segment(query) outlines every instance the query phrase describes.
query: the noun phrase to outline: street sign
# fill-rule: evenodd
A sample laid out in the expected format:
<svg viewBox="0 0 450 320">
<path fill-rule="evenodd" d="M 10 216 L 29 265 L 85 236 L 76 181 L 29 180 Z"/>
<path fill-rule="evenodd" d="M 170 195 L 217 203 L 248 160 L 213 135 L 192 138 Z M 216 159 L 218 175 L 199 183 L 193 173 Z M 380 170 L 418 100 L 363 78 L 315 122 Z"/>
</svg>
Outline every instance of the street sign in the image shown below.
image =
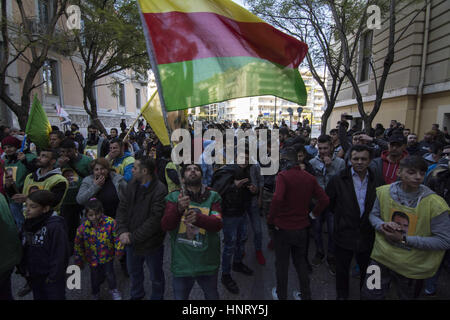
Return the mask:
<svg viewBox="0 0 450 320">
<path fill-rule="evenodd" d="M 293 115 L 293 109 L 289 107 L 288 109 L 287 107 L 287 110 L 289 114 L 289 115 Z"/>
<path fill-rule="evenodd" d="M 297 107 L 297 111 L 300 115 L 302 113 L 303 109 L 304 108 L 300 107 L 298 109 Z"/>
</svg>

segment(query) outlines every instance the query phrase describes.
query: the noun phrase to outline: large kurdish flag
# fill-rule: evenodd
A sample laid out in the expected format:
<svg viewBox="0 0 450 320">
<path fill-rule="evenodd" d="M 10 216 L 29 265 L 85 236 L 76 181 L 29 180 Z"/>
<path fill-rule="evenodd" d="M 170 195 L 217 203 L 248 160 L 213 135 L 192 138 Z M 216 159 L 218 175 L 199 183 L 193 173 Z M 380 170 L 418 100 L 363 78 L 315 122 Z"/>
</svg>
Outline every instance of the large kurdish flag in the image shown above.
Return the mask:
<svg viewBox="0 0 450 320">
<path fill-rule="evenodd" d="M 146 26 L 145 31 L 153 60 L 159 76 L 167 112 L 194 107 L 241 97 L 265 95 L 273 95 L 302 105 L 306 105 L 306 89 L 298 70 L 299 65 L 306 55 L 308 48 L 306 44 L 276 29 L 230 0 L 138 0 Z"/>
</svg>

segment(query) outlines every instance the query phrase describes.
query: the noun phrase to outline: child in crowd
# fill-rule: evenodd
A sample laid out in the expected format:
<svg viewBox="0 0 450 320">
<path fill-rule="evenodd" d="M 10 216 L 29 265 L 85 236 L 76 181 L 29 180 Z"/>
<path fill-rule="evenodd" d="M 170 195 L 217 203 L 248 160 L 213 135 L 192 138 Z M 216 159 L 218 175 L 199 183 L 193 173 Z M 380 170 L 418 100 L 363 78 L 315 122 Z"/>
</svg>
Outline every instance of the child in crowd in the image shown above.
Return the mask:
<svg viewBox="0 0 450 320">
<path fill-rule="evenodd" d="M 113 300 L 121 300 L 122 298 L 120 293 L 117 289 L 116 279 L 114 271 L 114 257 L 123 255 L 124 249 L 123 245 L 119 242 L 119 238 L 116 233 L 116 221 L 112 218 L 104 215 L 102 203 L 97 198 L 91 198 L 85 206 L 85 211 L 87 220 L 78 227 L 77 233 L 75 239 L 75 263 L 81 267 L 86 263 L 90 266 L 92 293 L 94 300 L 99 300 L 100 287 L 106 277 Z"/>
<path fill-rule="evenodd" d="M 55 203 L 54 193 L 46 190 L 38 190 L 30 194 L 26 200 L 25 221 L 21 235 L 23 248 L 23 257 L 19 268 L 21 272 L 27 279 L 31 286 L 34 300 L 65 300 L 65 292 L 66 284 L 65 277 L 69 259 L 69 245 L 65 225 L 64 218 L 60 217 L 53 210 Z"/>
</svg>

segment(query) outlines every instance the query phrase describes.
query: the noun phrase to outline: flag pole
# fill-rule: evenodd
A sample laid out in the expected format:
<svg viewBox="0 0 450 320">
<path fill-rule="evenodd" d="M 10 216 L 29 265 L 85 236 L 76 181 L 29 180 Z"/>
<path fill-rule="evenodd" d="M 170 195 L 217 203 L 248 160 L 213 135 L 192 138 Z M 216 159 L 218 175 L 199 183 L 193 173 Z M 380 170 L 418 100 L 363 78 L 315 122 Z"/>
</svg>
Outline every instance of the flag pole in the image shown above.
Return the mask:
<svg viewBox="0 0 450 320">
<path fill-rule="evenodd" d="M 127 133 L 123 139 L 123 141 L 127 141 L 126 140 L 130 132 L 132 127 L 134 127 L 134 126 L 138 120 L 154 98 L 156 96 L 157 90 L 155 90 L 155 91 L 150 98 L 144 107 L 142 108 L 140 113 L 133 123 L 130 127 L 130 128 Z"/>
<path fill-rule="evenodd" d="M 141 22 L 143 27 L 143 31 L 145 36 L 148 54 L 153 73 L 154 73 L 157 87 L 157 91 L 159 95 L 163 117 L 166 129 L 167 129 L 169 138 L 170 145 L 173 150 L 174 146 L 173 142 L 171 138 L 172 134 L 172 130 L 168 124 L 168 120 L 167 113 L 160 76 L 157 63 L 154 54 L 154 50 L 152 42 L 150 41 L 151 37 L 148 31 L 147 24 L 143 15 L 143 12 L 141 7 L 139 1 L 137 1 L 139 7 Z M 185 187 L 183 183 L 182 184 L 182 179 L 179 165 L 175 164 L 177 173 L 181 188 L 182 194 L 185 194 Z"/>
</svg>

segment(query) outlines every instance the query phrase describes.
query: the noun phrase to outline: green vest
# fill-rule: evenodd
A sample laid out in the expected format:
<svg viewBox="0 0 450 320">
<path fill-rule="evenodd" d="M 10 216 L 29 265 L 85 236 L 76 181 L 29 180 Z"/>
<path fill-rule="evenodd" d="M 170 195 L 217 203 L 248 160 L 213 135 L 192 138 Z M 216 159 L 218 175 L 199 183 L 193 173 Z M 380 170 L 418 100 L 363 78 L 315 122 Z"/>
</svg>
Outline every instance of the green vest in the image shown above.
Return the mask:
<svg viewBox="0 0 450 320">
<path fill-rule="evenodd" d="M 111 163 L 111 166 L 115 169 L 116 173 L 121 175 L 124 176 L 124 171 L 127 166 L 134 163 L 135 161 L 134 157 L 130 156 L 128 156 L 119 164 L 118 165 L 114 165 L 114 159 Z"/>
<path fill-rule="evenodd" d="M 444 250 L 423 250 L 409 247 L 398 243 L 394 244 L 388 241 L 382 233 L 376 232 L 374 247 L 371 256 L 371 258 L 403 276 L 412 279 L 424 279 L 432 277 L 436 272 L 440 265 L 445 252 Z M 381 219 L 386 222 L 392 221 L 392 215 L 397 211 L 405 213 L 408 217 L 408 236 L 416 236 L 427 237 L 431 236 L 431 220 L 435 217 L 445 212 L 450 210 L 445 200 L 435 194 L 430 195 L 420 200 L 419 204 L 414 209 L 400 204 L 393 200 L 390 194 L 390 185 L 385 185 L 377 188 L 377 198 L 379 199 L 381 214 Z"/>
<path fill-rule="evenodd" d="M 219 270 L 221 254 L 220 241 L 220 232 L 209 232 L 196 226 L 193 230 L 184 224 L 183 217 L 178 227 L 170 232 L 172 258 L 171 259 L 171 270 L 175 277 L 195 276 L 206 275 L 213 275 Z M 213 203 L 222 201 L 219 194 L 210 190 L 210 196 L 204 203 L 196 203 L 191 201 L 190 208 L 197 208 L 204 214 L 209 216 L 216 215 L 218 219 L 222 219 L 220 213 L 210 210 Z M 166 201 L 174 202 L 178 202 L 179 190 L 166 195 Z"/>
<path fill-rule="evenodd" d="M 167 170 L 170 169 L 176 170 L 176 165 L 172 162 L 170 162 L 166 165 L 165 170 L 165 176 L 168 188 L 168 192 L 170 193 L 176 190 L 180 190 L 180 186 L 178 185 L 170 179 L 167 173 Z"/>
<path fill-rule="evenodd" d="M 24 183 L 23 194 L 28 195 L 29 193 L 30 188 L 36 187 L 40 190 L 46 190 L 50 191 L 53 187 L 59 183 L 64 182 L 65 182 L 66 186 L 65 192 L 64 195 L 61 200 L 54 208 L 54 209 L 59 215 L 59 211 L 61 204 L 63 201 L 67 192 L 68 186 L 68 182 L 66 178 L 59 174 L 55 174 L 49 177 L 42 181 L 34 181 L 31 173 L 26 178 Z"/>
</svg>

